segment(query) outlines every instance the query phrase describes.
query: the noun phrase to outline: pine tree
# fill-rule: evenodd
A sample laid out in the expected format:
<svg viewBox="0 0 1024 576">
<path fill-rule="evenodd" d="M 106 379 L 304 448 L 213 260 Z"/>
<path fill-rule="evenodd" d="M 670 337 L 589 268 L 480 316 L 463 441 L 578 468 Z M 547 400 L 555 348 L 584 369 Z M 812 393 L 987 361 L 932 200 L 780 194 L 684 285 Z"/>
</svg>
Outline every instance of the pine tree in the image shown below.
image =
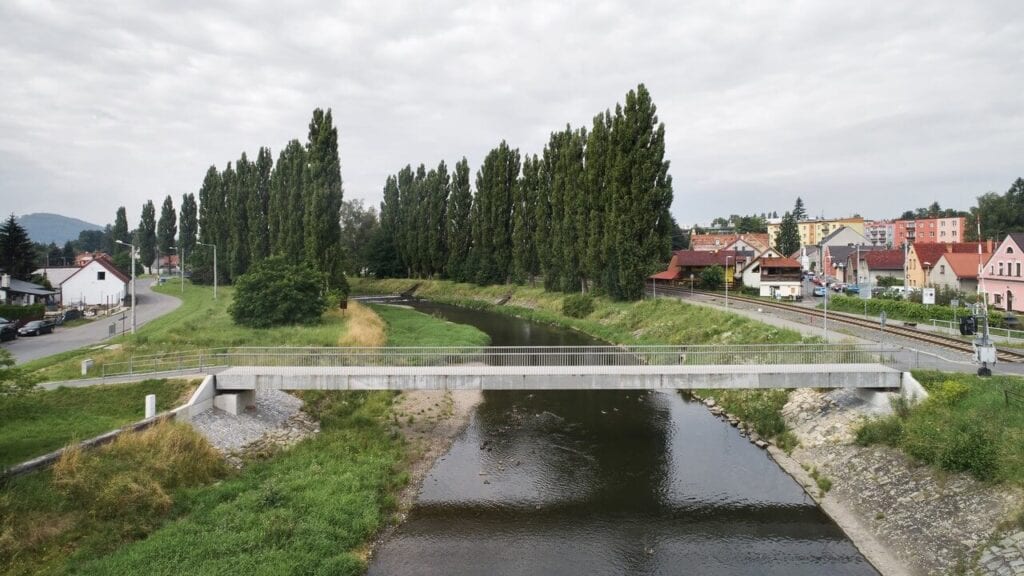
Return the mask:
<svg viewBox="0 0 1024 576">
<path fill-rule="evenodd" d="M 196 245 L 198 229 L 196 200 L 195 195 L 191 193 L 183 194 L 179 215 L 179 236 L 178 245 L 183 267 L 187 259 L 193 258 Z"/>
<path fill-rule="evenodd" d="M 116 210 L 115 222 L 112 231 L 113 239 L 128 243 L 131 241 L 125 206 L 121 206 Z M 129 251 L 129 248 L 115 242 L 111 254 L 115 256 L 121 253 Z"/>
<path fill-rule="evenodd" d="M 806 213 L 803 202 L 801 197 L 797 197 L 792 214 L 793 218 L 798 222 L 806 219 Z"/>
<path fill-rule="evenodd" d="M 140 221 L 137 231 L 137 238 L 135 243 L 139 249 L 139 261 L 145 267 L 149 267 L 154 264 L 156 257 L 156 249 L 157 245 L 155 207 L 151 200 L 145 203 L 142 210 Z"/>
<path fill-rule="evenodd" d="M 170 247 L 176 247 L 177 225 L 177 215 L 174 208 L 171 196 L 167 195 L 162 205 L 161 213 L 157 227 L 158 246 L 161 254 L 167 255 L 171 252 Z"/>
<path fill-rule="evenodd" d="M 325 290 L 337 289 L 347 293 L 348 286 L 343 271 L 343 257 L 341 251 L 340 213 L 343 194 L 337 139 L 337 131 L 333 125 L 331 109 L 325 112 L 318 108 L 314 112 L 309 127 L 309 135 L 307 144 L 308 160 L 308 177 L 306 181 L 304 231 L 306 260 L 314 270 L 323 276 Z"/>
<path fill-rule="evenodd" d="M 9 217 L 0 227 L 0 270 L 14 278 L 28 281 L 36 267 L 36 255 L 35 248 L 24 227 L 19 224 L 13 212 Z"/>
<path fill-rule="evenodd" d="M 792 213 L 788 212 L 783 217 L 780 226 L 779 234 L 776 239 L 776 249 L 784 256 L 789 256 L 796 252 L 800 247 L 800 242 L 799 229 L 797 220 Z"/>
<path fill-rule="evenodd" d="M 449 277 L 460 282 L 465 282 L 476 272 L 468 270 L 468 259 L 472 243 L 472 225 L 470 219 L 472 211 L 472 193 L 470 181 L 470 169 L 465 157 L 455 165 L 452 181 L 450 198 L 447 209 L 448 233 L 448 241 L 449 247 L 447 268 Z"/>
</svg>

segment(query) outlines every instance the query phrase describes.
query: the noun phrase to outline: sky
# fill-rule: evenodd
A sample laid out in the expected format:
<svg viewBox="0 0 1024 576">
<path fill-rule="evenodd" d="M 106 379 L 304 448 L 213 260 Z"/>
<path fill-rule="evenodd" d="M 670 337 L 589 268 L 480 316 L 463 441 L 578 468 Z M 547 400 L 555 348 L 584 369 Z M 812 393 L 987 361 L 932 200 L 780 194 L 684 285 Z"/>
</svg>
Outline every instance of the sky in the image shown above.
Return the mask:
<svg viewBox="0 0 1024 576">
<path fill-rule="evenodd" d="M 123 204 L 134 226 L 145 201 L 198 192 L 205 171 L 269 145 L 275 156 L 291 138 L 304 141 L 313 108 L 331 108 L 337 126 L 345 196 L 378 205 L 385 178 L 407 164 L 453 164 L 465 155 L 474 173 L 487 152 L 503 140 L 524 153 L 541 153 L 551 131 L 589 125 L 594 115 L 619 103 L 641 82 L 648 86 L 666 130 L 666 154 L 674 184 L 673 214 L 681 224 L 707 223 L 717 216 L 790 210 L 799 195 L 811 216 L 884 218 L 937 201 L 944 207 L 968 209 L 982 192 L 1004 192 L 1024 171 L 1024 1 L 1004 1 L 623 1 L 417 2 L 385 0 L 353 2 L 307 0 L 269 3 L 199 1 L 3 0 L 0 13 L 0 213 L 57 212 L 105 225 Z"/>
</svg>

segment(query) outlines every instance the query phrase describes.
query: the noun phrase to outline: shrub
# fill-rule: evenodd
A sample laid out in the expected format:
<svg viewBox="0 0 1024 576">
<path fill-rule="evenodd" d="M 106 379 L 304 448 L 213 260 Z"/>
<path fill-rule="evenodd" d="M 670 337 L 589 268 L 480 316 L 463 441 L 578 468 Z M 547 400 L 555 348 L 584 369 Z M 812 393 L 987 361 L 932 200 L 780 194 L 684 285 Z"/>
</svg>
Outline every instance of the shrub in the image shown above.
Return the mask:
<svg viewBox="0 0 1024 576">
<path fill-rule="evenodd" d="M 564 315 L 575 318 L 583 318 L 591 314 L 595 308 L 594 300 L 592 296 L 588 294 L 574 294 L 564 297 L 562 304 L 562 311 Z"/>
<path fill-rule="evenodd" d="M 726 278 L 724 268 L 718 265 L 714 265 L 705 268 L 700 275 L 700 285 L 706 289 L 716 290 L 724 286 Z"/>
<path fill-rule="evenodd" d="M 25 394 L 34 390 L 37 379 L 20 368 L 16 367 L 14 357 L 5 349 L 0 349 L 0 397 L 8 395 L 12 396 Z"/>
<path fill-rule="evenodd" d="M 954 380 L 948 380 L 941 383 L 936 389 L 932 390 L 930 397 L 931 401 L 948 406 L 953 406 L 965 397 L 969 392 L 969 386 L 965 383 Z"/>
<path fill-rule="evenodd" d="M 110 444 L 86 453 L 77 446 L 68 448 L 53 467 L 53 482 L 55 489 L 85 508 L 91 516 L 107 520 L 124 520 L 125 529 L 137 534 L 155 525 L 158 519 L 170 510 L 172 502 L 170 494 L 175 488 L 202 485 L 223 476 L 226 469 L 219 455 L 200 435 L 187 425 L 164 422 L 139 433 L 124 434 Z"/>
<path fill-rule="evenodd" d="M 36 304 L 27 306 L 11 305 L 0 305 L 0 316 L 10 321 L 18 321 L 22 324 L 32 320 L 43 319 L 45 308 L 43 304 Z"/>
<path fill-rule="evenodd" d="M 239 277 L 235 282 L 236 290 L 229 311 L 235 323 L 257 328 L 263 328 L 280 325 L 317 323 L 326 308 L 325 298 L 321 293 L 322 282 L 319 274 L 300 264 L 294 264 L 281 257 L 273 257 L 256 264 L 250 272 Z"/>
<path fill-rule="evenodd" d="M 903 435 L 903 423 L 899 417 L 894 415 L 882 418 L 865 421 L 856 431 L 855 439 L 856 443 L 862 446 L 867 446 L 873 444 L 885 444 L 894 447 L 898 446 L 902 439 Z"/>
</svg>

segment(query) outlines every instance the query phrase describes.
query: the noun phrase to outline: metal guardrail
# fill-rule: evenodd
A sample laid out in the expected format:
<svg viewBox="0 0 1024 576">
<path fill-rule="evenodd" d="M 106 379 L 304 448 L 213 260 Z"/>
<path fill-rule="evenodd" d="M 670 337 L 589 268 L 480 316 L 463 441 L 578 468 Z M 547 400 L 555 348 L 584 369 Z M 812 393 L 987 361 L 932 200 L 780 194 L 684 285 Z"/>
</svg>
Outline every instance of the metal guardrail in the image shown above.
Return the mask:
<svg viewBox="0 0 1024 576">
<path fill-rule="evenodd" d="M 992 327 L 990 326 L 989 331 L 990 337 L 997 338 L 1001 338 L 1005 341 L 1010 342 L 1014 340 L 1024 342 L 1024 331 Z M 929 320 L 933 327 L 944 329 L 954 335 L 960 335 L 958 324 L 952 321 L 935 319 Z"/>
<path fill-rule="evenodd" d="M 98 368 L 103 377 L 109 377 L 170 371 L 193 370 L 201 371 L 214 367 L 355 367 L 380 368 L 473 365 L 520 367 L 525 366 L 568 366 L 711 365 L 845 364 L 860 363 L 890 364 L 895 360 L 894 349 L 872 344 L 793 344 L 789 345 L 752 345 L 608 346 L 530 347 L 349 347 L 243 347 L 214 349 L 178 354 L 162 354 L 133 357 L 127 361 L 99 363 Z"/>
</svg>

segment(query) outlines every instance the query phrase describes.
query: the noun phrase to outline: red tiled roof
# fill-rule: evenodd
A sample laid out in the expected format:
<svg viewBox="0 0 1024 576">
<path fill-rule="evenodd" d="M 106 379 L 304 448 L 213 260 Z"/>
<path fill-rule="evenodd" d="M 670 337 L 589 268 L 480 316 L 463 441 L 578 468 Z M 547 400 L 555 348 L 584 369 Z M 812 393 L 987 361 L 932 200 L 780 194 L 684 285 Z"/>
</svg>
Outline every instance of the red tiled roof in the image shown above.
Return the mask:
<svg viewBox="0 0 1024 576">
<path fill-rule="evenodd" d="M 977 279 L 979 264 L 985 264 L 992 254 L 983 252 L 980 256 L 976 253 L 948 253 L 941 256 L 940 260 L 945 259 L 952 271 L 958 278 L 965 279 Z"/>
<path fill-rule="evenodd" d="M 677 278 L 679 272 L 679 268 L 675 268 L 654 274 L 648 277 L 652 279 L 673 280 Z"/>
<path fill-rule="evenodd" d="M 738 255 L 742 260 L 743 256 L 732 250 L 723 250 L 716 252 L 712 252 L 696 250 L 681 250 L 674 253 L 673 259 L 678 266 L 683 267 L 706 266 L 716 265 L 725 266 L 729 264 L 735 263 Z"/>
<path fill-rule="evenodd" d="M 761 261 L 762 268 L 795 268 L 799 269 L 801 266 L 799 262 L 791 258 L 763 258 Z"/>
<path fill-rule="evenodd" d="M 948 253 L 978 253 L 979 242 L 969 242 L 967 243 L 950 243 L 946 244 L 938 243 L 915 243 L 911 246 L 917 256 L 918 260 L 922 265 L 925 263 L 935 264 L 942 255 Z M 984 243 L 980 243 L 984 251 Z"/>
<path fill-rule="evenodd" d="M 690 238 L 690 246 L 691 250 L 702 251 L 722 250 L 737 240 L 738 236 L 735 234 L 692 234 Z"/>
<path fill-rule="evenodd" d="M 904 266 L 904 254 L 903 250 L 883 250 L 867 252 L 863 255 L 869 269 L 880 270 L 903 270 Z"/>
</svg>

